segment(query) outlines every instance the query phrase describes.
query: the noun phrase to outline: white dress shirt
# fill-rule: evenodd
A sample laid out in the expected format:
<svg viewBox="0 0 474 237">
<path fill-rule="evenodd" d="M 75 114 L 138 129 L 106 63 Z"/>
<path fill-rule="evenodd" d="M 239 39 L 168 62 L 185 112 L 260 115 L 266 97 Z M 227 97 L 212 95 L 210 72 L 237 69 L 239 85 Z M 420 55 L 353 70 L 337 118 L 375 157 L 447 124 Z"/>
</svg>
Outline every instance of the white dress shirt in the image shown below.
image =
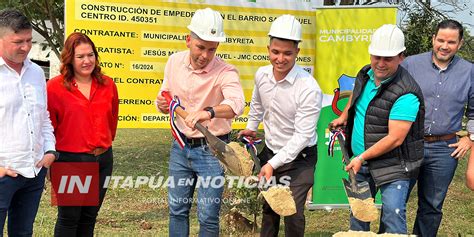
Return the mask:
<svg viewBox="0 0 474 237">
<path fill-rule="evenodd" d="M 26 178 L 34 178 L 42 168 L 36 168 L 35 164 L 42 159 L 45 152 L 49 150 L 55 150 L 55 139 L 53 134 L 53 130 L 47 109 L 47 101 L 45 77 L 42 69 L 28 59 L 25 60 L 20 75 L 13 69 L 6 64 L 4 60 L 0 57 L 0 167 L 8 167 Z"/>
<path fill-rule="evenodd" d="M 316 125 L 319 118 L 322 105 L 322 92 L 316 80 L 308 73 L 296 64 L 284 79 L 278 82 L 274 78 L 272 65 L 262 67 L 256 72 L 255 79 L 255 86 L 253 92 L 248 119 L 247 129 L 257 131 L 259 123 L 263 121 L 265 134 L 265 145 L 276 154 L 268 163 L 275 169 L 285 164 L 293 161 L 298 155 L 300 151 L 309 146 L 315 145 L 317 141 Z"/>
</svg>

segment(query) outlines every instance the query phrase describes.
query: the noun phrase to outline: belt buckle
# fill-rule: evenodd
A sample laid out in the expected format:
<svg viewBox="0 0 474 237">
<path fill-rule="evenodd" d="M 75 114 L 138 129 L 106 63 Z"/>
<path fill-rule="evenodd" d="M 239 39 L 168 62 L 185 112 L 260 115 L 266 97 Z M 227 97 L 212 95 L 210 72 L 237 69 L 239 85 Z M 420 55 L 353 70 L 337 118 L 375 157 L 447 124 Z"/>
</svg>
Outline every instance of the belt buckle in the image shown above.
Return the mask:
<svg viewBox="0 0 474 237">
<path fill-rule="evenodd" d="M 430 143 L 439 141 L 439 136 L 425 136 L 424 139 L 426 142 Z"/>
<path fill-rule="evenodd" d="M 207 142 L 205 138 L 199 138 L 199 144 L 200 146 L 207 145 Z"/>
<path fill-rule="evenodd" d="M 202 138 L 188 138 L 186 139 L 188 144 L 192 147 L 196 147 L 200 146 L 204 144 L 205 140 Z M 202 141 L 204 140 L 204 142 Z"/>
<path fill-rule="evenodd" d="M 196 142 L 200 140 L 191 138 L 190 140 L 191 142 L 190 143 L 191 147 L 195 147 L 196 146 L 198 142 Z"/>
<path fill-rule="evenodd" d="M 93 150 L 92 150 L 91 154 L 95 155 L 93 156 L 98 156 L 106 152 L 107 150 L 104 148 L 100 147 L 97 147 Z"/>
<path fill-rule="evenodd" d="M 429 138 L 429 142 L 435 142 L 440 141 L 440 136 L 430 136 Z"/>
</svg>

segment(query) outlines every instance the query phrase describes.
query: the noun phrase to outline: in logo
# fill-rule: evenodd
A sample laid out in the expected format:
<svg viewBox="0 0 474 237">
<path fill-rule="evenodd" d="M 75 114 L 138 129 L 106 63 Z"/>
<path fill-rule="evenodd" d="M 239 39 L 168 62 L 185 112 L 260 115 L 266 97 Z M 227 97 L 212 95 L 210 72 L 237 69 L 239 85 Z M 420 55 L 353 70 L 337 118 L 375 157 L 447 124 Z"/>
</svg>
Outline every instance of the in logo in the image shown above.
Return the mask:
<svg viewBox="0 0 474 237">
<path fill-rule="evenodd" d="M 51 199 L 52 205 L 67 206 L 98 206 L 99 202 L 99 164 L 95 162 L 54 162 L 51 168 L 52 197 Z"/>
</svg>

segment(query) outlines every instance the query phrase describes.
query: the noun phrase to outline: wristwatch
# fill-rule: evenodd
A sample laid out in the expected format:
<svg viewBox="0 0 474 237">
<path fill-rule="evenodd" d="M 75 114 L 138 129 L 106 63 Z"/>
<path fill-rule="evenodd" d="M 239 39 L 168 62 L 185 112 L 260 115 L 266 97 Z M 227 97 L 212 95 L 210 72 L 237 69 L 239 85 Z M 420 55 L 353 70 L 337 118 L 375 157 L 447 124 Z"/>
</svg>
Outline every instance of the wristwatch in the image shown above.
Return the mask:
<svg viewBox="0 0 474 237">
<path fill-rule="evenodd" d="M 468 138 L 469 138 L 471 142 L 474 142 L 474 134 L 468 134 Z"/>
<path fill-rule="evenodd" d="M 205 108 L 204 109 L 204 110 L 209 112 L 211 116 L 210 117 L 212 120 L 215 116 L 215 112 L 213 108 L 214 107 L 207 107 Z"/>
<path fill-rule="evenodd" d="M 44 153 L 45 155 L 48 154 L 53 154 L 55 157 L 55 161 L 58 160 L 59 156 L 59 152 L 53 150 L 49 150 Z"/>
</svg>

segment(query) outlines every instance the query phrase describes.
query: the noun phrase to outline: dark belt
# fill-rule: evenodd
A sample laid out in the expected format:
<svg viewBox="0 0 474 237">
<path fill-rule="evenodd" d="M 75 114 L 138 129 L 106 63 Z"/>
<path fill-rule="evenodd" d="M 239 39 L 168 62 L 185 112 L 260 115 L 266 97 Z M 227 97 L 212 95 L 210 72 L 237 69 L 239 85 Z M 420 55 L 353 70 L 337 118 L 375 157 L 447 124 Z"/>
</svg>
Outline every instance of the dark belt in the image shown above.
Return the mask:
<svg viewBox="0 0 474 237">
<path fill-rule="evenodd" d="M 186 137 L 185 140 L 186 143 L 192 148 L 198 147 L 200 146 L 207 145 L 206 139 L 204 137 L 202 138 L 190 138 Z M 217 136 L 217 138 L 218 138 L 224 141 L 224 142 L 228 142 L 229 140 L 229 134 L 224 134 L 226 135 Z"/>
<path fill-rule="evenodd" d="M 298 158 L 301 154 L 305 153 L 309 153 L 310 151 L 311 150 L 316 148 L 317 146 L 317 144 L 314 145 L 306 147 L 302 150 L 300 152 L 297 157 Z M 270 158 L 276 155 L 271 149 L 266 146 L 265 147 L 268 151 L 269 155 L 270 153 Z"/>
<path fill-rule="evenodd" d="M 456 137 L 456 134 L 454 133 L 450 134 L 442 135 L 430 135 L 424 136 L 424 141 L 429 143 L 439 141 L 444 141 L 452 139 Z"/>
</svg>

